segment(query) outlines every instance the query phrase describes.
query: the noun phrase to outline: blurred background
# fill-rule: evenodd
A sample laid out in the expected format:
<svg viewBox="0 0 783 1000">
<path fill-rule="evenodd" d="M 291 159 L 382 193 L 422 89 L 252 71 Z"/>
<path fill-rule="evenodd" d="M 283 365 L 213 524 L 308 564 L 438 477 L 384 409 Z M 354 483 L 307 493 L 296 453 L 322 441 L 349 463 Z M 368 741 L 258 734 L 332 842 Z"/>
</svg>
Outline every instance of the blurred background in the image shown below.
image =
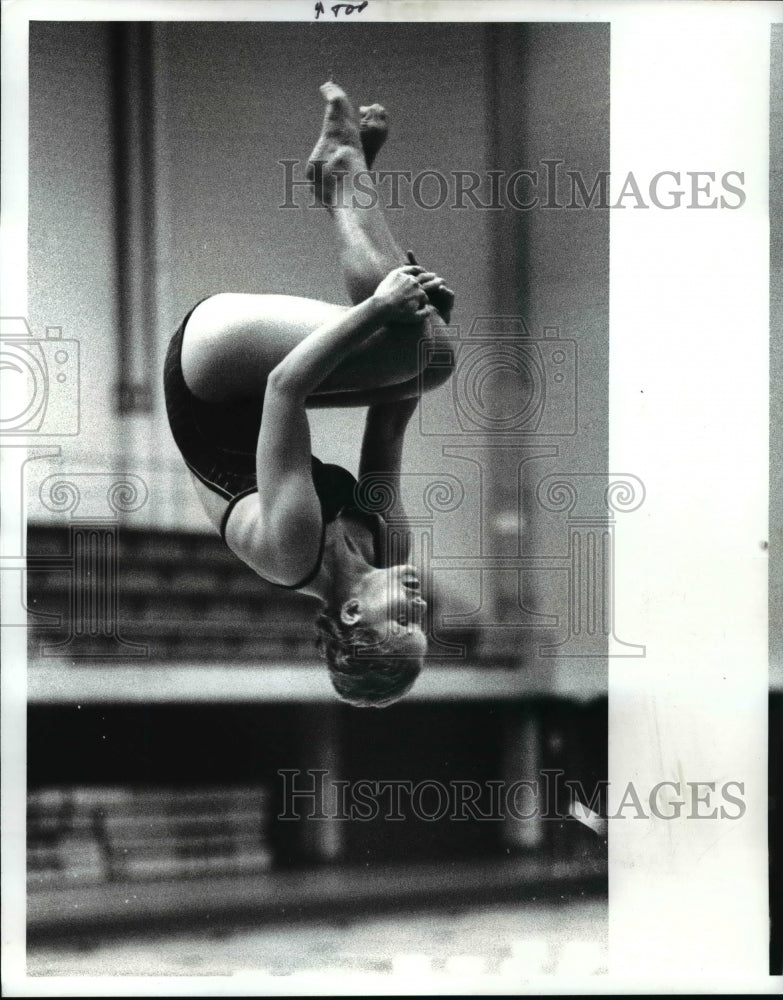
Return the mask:
<svg viewBox="0 0 783 1000">
<path fill-rule="evenodd" d="M 28 790 L 28 971 L 52 974 L 337 970 L 590 973 L 605 967 L 605 839 L 571 815 L 567 780 L 581 783 L 587 814 L 602 811 L 607 749 L 606 655 L 611 643 L 631 657 L 641 650 L 612 618 L 612 544 L 616 509 L 607 500 L 609 213 L 576 201 L 568 171 L 579 172 L 589 188 L 609 163 L 609 28 L 603 25 L 306 24 L 36 22 L 30 28 L 29 320 L 50 387 L 35 430 L 44 447 L 26 462 L 29 643 Z M 447 279 L 458 295 L 452 322 L 463 351 L 453 382 L 425 398 L 406 442 L 404 490 L 433 594 L 429 665 L 406 701 L 378 713 L 338 704 L 314 649 L 314 601 L 269 588 L 229 553 L 206 520 L 168 430 L 162 392 L 162 363 L 169 337 L 192 304 L 215 291 L 278 292 L 347 302 L 327 216 L 285 186 L 287 159 L 299 180 L 323 118 L 318 86 L 332 76 L 356 102 L 387 106 L 392 127 L 377 169 L 442 172 L 450 184 L 447 203 L 427 210 L 405 189 L 389 220 L 400 245 Z M 401 820 L 307 819 L 308 799 L 289 804 L 281 771 L 297 772 L 297 788 L 310 788 L 319 771 L 329 794 L 343 781 L 474 783 L 485 813 L 491 788 L 558 777 L 550 798 L 557 815 L 418 818 L 409 807 Z M 453 206 L 454 171 L 475 172 L 486 204 L 492 172 L 503 181 L 519 169 L 538 172 L 535 208 Z M 356 472 L 363 411 L 313 413 L 313 451 Z M 423 199 L 437 202 L 437 187 L 421 186 Z"/>
</svg>

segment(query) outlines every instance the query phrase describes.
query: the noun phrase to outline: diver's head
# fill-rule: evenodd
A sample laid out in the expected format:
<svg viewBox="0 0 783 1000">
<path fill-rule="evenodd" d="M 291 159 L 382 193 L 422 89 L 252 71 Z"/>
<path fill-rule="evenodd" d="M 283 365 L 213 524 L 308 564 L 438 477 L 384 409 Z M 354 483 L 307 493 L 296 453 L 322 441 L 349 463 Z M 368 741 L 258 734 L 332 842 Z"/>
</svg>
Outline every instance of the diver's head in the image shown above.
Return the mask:
<svg viewBox="0 0 783 1000">
<path fill-rule="evenodd" d="M 426 604 L 420 595 L 420 585 L 413 566 L 403 565 L 382 569 L 372 569 L 359 577 L 339 606 L 327 606 L 317 621 L 319 651 L 327 661 L 330 677 L 340 698 L 358 707 L 384 707 L 396 701 L 409 691 L 421 670 L 428 643 L 421 626 Z"/>
</svg>

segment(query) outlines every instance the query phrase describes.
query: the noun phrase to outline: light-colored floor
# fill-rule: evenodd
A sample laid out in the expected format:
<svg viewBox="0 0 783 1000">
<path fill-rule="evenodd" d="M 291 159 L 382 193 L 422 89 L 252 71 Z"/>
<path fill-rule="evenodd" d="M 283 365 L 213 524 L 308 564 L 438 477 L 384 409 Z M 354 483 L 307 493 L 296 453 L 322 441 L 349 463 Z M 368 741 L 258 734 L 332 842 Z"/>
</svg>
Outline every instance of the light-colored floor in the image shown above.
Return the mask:
<svg viewBox="0 0 783 1000">
<path fill-rule="evenodd" d="M 298 982 L 304 987 L 310 978 L 345 974 L 389 981 L 412 977 L 424 987 L 426 981 L 475 981 L 477 977 L 512 988 L 532 976 L 552 974 L 592 975 L 606 970 L 607 907 L 603 901 L 586 901 L 573 903 L 535 903 L 302 923 L 272 925 L 208 935 L 175 933 L 137 936 L 94 945 L 31 947 L 28 951 L 28 975 L 55 976 L 236 976 L 248 978 L 265 974 L 286 979 L 286 988 Z"/>
</svg>

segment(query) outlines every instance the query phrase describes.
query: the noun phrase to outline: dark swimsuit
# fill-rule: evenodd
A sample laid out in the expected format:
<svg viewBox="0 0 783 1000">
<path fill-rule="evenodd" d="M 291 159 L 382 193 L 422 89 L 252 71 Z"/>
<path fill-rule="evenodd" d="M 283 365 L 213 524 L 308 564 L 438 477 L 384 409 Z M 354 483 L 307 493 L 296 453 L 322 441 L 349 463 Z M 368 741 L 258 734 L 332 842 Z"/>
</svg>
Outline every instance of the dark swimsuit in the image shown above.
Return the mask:
<svg viewBox="0 0 783 1000">
<path fill-rule="evenodd" d="M 224 540 L 227 521 L 236 503 L 245 496 L 257 491 L 256 450 L 265 393 L 214 403 L 207 403 L 195 397 L 187 386 L 182 372 L 181 353 L 185 327 L 196 305 L 187 314 L 171 339 L 164 364 L 164 391 L 168 418 L 173 437 L 190 471 L 211 490 L 229 502 L 221 523 L 221 536 Z M 354 476 L 341 466 L 324 463 L 312 456 L 312 478 L 321 507 L 323 527 L 316 564 L 304 579 L 293 585 L 274 584 L 285 589 L 300 589 L 312 581 L 320 569 L 325 543 L 326 526 L 344 512 L 363 521 L 371 532 L 374 544 L 374 564 L 380 567 L 386 565 L 386 533 L 381 515 L 364 511 L 356 506 L 355 490 L 357 482 Z"/>
</svg>

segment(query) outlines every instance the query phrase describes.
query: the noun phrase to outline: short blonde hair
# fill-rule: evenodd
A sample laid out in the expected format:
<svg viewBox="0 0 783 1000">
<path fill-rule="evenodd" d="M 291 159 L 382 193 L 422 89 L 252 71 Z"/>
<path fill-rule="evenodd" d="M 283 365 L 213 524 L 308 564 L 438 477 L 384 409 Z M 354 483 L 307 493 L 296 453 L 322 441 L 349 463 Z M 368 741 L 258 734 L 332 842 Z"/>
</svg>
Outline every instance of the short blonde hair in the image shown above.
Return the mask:
<svg viewBox="0 0 783 1000">
<path fill-rule="evenodd" d="M 412 687 L 422 668 L 423 658 L 394 655 L 393 649 L 379 641 L 375 632 L 359 625 L 347 626 L 332 616 L 322 613 L 315 622 L 318 634 L 316 646 L 327 663 L 331 681 L 339 697 L 355 707 L 387 707 L 403 697 Z M 356 655 L 359 649 L 376 650 L 378 655 Z"/>
</svg>

